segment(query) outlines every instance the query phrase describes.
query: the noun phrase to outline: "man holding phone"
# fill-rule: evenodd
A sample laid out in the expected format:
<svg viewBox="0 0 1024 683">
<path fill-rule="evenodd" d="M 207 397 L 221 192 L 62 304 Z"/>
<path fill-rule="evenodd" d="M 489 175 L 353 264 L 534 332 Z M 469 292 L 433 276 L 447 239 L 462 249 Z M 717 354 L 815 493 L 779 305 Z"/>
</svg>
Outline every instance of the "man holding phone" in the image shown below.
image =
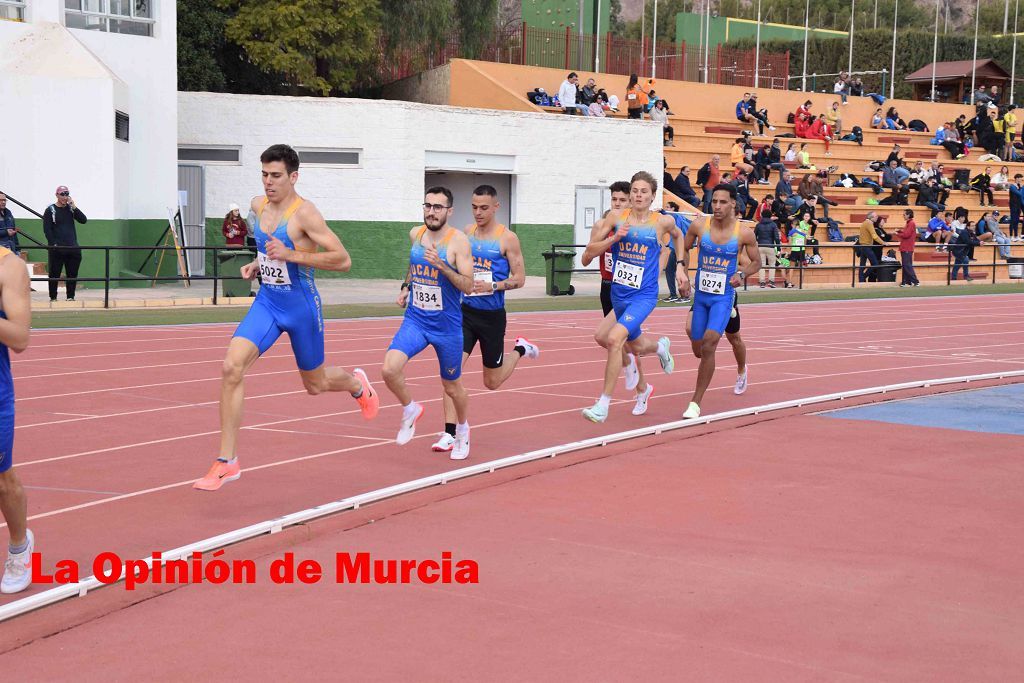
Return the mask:
<svg viewBox="0 0 1024 683">
<path fill-rule="evenodd" d="M 78 243 L 75 222 L 83 224 L 87 223 L 87 217 L 78 209 L 70 195 L 68 187 L 61 185 L 56 188 L 56 203 L 50 205 L 44 213 L 43 228 L 47 243 L 51 247 L 48 254 L 49 268 L 49 293 L 51 302 L 55 302 L 57 298 L 58 281 L 63 270 L 66 274 L 66 292 L 68 301 L 74 301 L 78 273 L 82 258 L 81 250 Z"/>
</svg>

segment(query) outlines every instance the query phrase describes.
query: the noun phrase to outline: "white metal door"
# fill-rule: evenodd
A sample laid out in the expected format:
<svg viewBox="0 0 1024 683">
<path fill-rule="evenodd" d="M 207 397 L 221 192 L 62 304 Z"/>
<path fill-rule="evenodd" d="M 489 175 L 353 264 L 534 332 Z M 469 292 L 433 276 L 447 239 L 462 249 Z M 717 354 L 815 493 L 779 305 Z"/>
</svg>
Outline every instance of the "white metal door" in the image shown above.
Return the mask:
<svg viewBox="0 0 1024 683">
<path fill-rule="evenodd" d="M 610 205 L 610 193 L 608 189 L 600 186 L 576 186 L 575 201 L 574 245 L 586 245 L 590 238 L 591 229 L 596 221 L 601 218 Z M 576 256 L 574 268 L 583 268 L 581 261 L 583 246 L 579 246 L 576 250 Z M 599 263 L 595 260 L 590 264 L 589 269 L 596 270 Z"/>
<path fill-rule="evenodd" d="M 184 247 L 205 247 L 205 201 L 204 168 L 199 165 L 178 165 L 179 206 L 182 214 L 183 235 L 180 237 Z M 189 273 L 196 276 L 205 275 L 205 252 L 197 250 L 187 250 Z"/>
</svg>

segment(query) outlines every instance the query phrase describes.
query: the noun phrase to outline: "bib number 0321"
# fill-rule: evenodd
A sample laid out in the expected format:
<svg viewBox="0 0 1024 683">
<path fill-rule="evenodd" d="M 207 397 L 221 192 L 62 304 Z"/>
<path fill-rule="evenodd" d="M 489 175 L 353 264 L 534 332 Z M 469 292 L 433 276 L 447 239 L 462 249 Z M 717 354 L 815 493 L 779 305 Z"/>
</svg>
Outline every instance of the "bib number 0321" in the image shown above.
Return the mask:
<svg viewBox="0 0 1024 683">
<path fill-rule="evenodd" d="M 626 286 L 635 289 L 641 288 L 644 270 L 643 266 L 629 264 L 622 261 L 616 261 L 613 276 L 613 282 L 617 284 Z"/>
</svg>

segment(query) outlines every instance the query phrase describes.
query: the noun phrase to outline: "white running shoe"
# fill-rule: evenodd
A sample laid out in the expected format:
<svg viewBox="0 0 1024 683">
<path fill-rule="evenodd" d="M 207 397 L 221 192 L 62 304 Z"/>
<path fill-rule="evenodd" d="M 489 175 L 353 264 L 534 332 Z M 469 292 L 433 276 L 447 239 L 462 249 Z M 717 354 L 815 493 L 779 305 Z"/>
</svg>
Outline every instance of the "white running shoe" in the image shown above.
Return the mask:
<svg viewBox="0 0 1024 683">
<path fill-rule="evenodd" d="M 519 337 L 515 339 L 514 346 L 523 346 L 526 352 L 524 358 L 531 359 L 538 359 L 540 352 L 540 348 L 523 337 Z"/>
<path fill-rule="evenodd" d="M 0 586 L 0 592 L 7 594 L 17 593 L 26 589 L 31 583 L 31 563 L 34 550 L 34 536 L 31 530 L 26 531 L 28 546 L 23 552 L 16 554 L 9 553 L 4 568 L 4 572 Z"/>
<path fill-rule="evenodd" d="M 416 409 L 413 415 L 407 419 L 403 417 L 398 434 L 395 441 L 399 445 L 405 445 L 415 436 L 415 424 L 422 415 L 424 411 L 424 407 L 416 403 Z"/>
<path fill-rule="evenodd" d="M 588 420 L 595 423 L 604 423 L 608 416 L 608 407 L 602 407 L 599 402 L 590 408 L 583 409 L 582 414 Z"/>
<path fill-rule="evenodd" d="M 654 387 L 649 382 L 646 391 L 636 394 L 635 405 L 632 411 L 632 415 L 639 416 L 645 414 L 648 407 L 648 401 L 653 393 Z"/>
<path fill-rule="evenodd" d="M 469 457 L 470 449 L 470 430 L 467 428 L 464 433 L 456 435 L 453 448 L 450 457 L 453 460 L 463 460 Z"/>
<path fill-rule="evenodd" d="M 700 406 L 696 403 L 690 402 L 688 407 L 684 413 L 683 416 L 684 419 L 695 419 L 700 417 Z"/>
<path fill-rule="evenodd" d="M 625 385 L 627 390 L 631 391 L 635 389 L 639 383 L 639 373 L 636 358 L 633 354 L 626 354 L 630 362 L 624 369 Z"/>
<path fill-rule="evenodd" d="M 738 375 L 734 390 L 735 395 L 741 395 L 746 391 L 748 384 L 748 369 L 745 368 L 744 372 Z"/>
<path fill-rule="evenodd" d="M 670 352 L 671 340 L 667 337 L 660 337 L 658 344 L 658 349 L 657 354 L 663 370 L 666 374 L 672 374 L 674 367 L 674 359 Z"/>
<path fill-rule="evenodd" d="M 439 435 L 439 439 L 431 447 L 432 451 L 437 452 L 447 452 L 452 451 L 457 438 L 446 432 L 444 432 Z"/>
</svg>

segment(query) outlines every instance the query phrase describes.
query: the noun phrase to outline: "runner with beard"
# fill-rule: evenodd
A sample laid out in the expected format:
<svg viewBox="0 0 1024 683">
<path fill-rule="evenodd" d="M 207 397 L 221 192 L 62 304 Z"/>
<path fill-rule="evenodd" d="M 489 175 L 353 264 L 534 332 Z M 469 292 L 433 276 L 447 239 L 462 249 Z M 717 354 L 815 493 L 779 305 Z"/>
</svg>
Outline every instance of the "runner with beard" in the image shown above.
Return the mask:
<svg viewBox="0 0 1024 683">
<path fill-rule="evenodd" d="M 461 381 L 463 354 L 463 333 L 462 304 L 463 294 L 472 294 L 474 287 L 474 260 L 467 235 L 447 224 L 452 212 L 453 196 L 449 188 L 432 187 L 427 190 L 423 206 L 424 225 L 412 229 L 409 234 L 412 243 L 409 268 L 397 303 L 406 308 L 404 319 L 385 356 L 382 371 L 387 386 L 404 408 L 396 442 L 403 446 L 414 437 L 416 423 L 425 409 L 414 401 L 405 383 L 404 369 L 409 360 L 431 345 L 437 354 L 444 393 L 452 400 L 457 421 L 455 439 L 451 459 L 465 459 L 470 453 L 470 431 L 468 420 L 468 396 Z"/>
</svg>

